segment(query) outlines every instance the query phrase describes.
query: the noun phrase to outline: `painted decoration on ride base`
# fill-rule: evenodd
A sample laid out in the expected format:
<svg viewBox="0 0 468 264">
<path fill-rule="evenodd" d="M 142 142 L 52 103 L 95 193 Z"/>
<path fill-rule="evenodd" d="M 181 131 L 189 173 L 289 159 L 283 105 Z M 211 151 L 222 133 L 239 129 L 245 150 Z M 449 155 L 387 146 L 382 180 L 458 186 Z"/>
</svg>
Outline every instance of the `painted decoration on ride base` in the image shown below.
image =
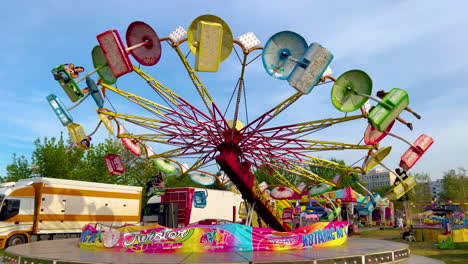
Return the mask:
<svg viewBox="0 0 468 264">
<path fill-rule="evenodd" d="M 269 228 L 259 228 L 236 224 L 212 225 L 194 225 L 184 228 L 171 229 L 157 225 L 153 226 L 128 226 L 116 229 L 106 230 L 97 230 L 91 225 L 84 226 L 79 243 L 80 248 L 100 248 L 114 251 L 147 253 L 198 252 L 243 251 L 275 251 L 282 250 L 315 248 L 342 245 L 346 242 L 348 226 L 346 221 L 337 222 L 319 222 L 309 226 L 301 227 L 289 232 L 279 232 Z"/>
</svg>

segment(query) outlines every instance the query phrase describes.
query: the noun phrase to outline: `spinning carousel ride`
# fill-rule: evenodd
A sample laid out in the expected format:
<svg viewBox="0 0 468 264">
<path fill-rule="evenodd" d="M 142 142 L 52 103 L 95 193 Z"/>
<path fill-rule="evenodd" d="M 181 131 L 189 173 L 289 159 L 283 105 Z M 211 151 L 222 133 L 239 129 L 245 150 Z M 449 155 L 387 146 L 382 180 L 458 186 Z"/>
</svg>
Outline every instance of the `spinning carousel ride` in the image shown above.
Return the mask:
<svg viewBox="0 0 468 264">
<path fill-rule="evenodd" d="M 211 165 L 217 164 L 239 191 L 247 202 L 270 227 L 279 231 L 288 231 L 292 229 L 271 206 L 255 178 L 256 171 L 262 171 L 274 179 L 280 187 L 292 197 L 309 192 L 296 186 L 299 181 L 292 182 L 284 176 L 285 171 L 313 183 L 306 188 L 333 190 L 337 182 L 325 179 L 309 170 L 311 166 L 330 168 L 345 173 L 364 174 L 376 165 L 383 165 L 382 161 L 392 148 L 379 148 L 380 141 L 387 135 L 392 135 L 408 143 L 410 147 L 402 156 L 400 166 L 404 171 L 410 170 L 434 142 L 428 135 L 421 135 L 413 144 L 389 131 L 403 110 L 408 109 L 409 95 L 404 89 L 393 88 L 381 98 L 372 97 L 372 79 L 362 70 L 350 70 L 335 78 L 331 74 L 332 52 L 318 43 L 309 44 L 301 35 L 290 31 L 281 31 L 270 37 L 263 48 L 259 40 L 250 32 L 235 39 L 228 24 L 218 17 L 211 15 L 201 15 L 192 22 L 186 31 L 180 26 L 168 37 L 160 38 L 154 29 L 147 24 L 139 21 L 131 23 L 126 32 L 126 46 L 117 30 L 109 30 L 96 36 L 98 43 L 91 51 L 94 70 L 77 80 L 79 73 L 69 65 L 59 65 L 52 70 L 52 74 L 72 102 L 77 103 L 68 109 L 57 96 L 51 94 L 46 98 L 64 126 L 68 128 L 76 147 L 88 148 L 93 133 L 86 134 L 81 126 L 73 121 L 70 111 L 91 95 L 98 106 L 99 124 L 103 123 L 111 135 L 116 125 L 117 135 L 128 150 L 138 156 L 145 154 L 147 158 L 158 159 L 154 164 L 173 172 L 175 167 L 199 184 L 208 185 L 220 180 L 218 175 L 205 169 Z M 272 77 L 287 82 L 296 92 L 252 121 L 240 119 L 242 97 L 245 96 L 245 73 L 251 67 L 250 63 L 261 57 L 266 74 Z M 298 100 L 313 100 L 313 95 L 306 96 L 318 85 L 323 89 L 331 89 L 331 103 L 339 111 L 347 114 L 343 117 L 331 118 L 274 126 L 268 125 Z M 234 87 L 235 102 L 232 110 L 233 114 L 228 116 L 220 109 L 197 72 L 211 72 L 213 77 L 234 49 L 240 61 L 240 74 Z M 178 88 L 171 89 L 148 74 L 148 69 L 163 58 L 163 44 L 167 44 L 178 56 L 194 89 L 194 95 L 199 96 L 204 105 L 200 108 L 178 94 Z M 358 122 L 366 119 L 369 124 L 364 136 L 364 144 L 311 140 L 309 134 L 334 126 L 344 126 L 350 122 Z M 352 167 L 316 157 L 313 153 L 335 150 L 367 150 L 368 154 L 362 167 Z M 142 87 L 147 86 L 160 96 L 160 101 L 149 100 L 114 85 L 118 78 L 129 74 L 140 77 Z M 148 117 L 103 108 L 106 100 L 111 92 L 148 111 Z M 398 176 L 399 182 L 392 194 L 399 199 L 416 184 L 415 178 Z M 116 175 L 124 174 L 124 166 L 118 157 L 111 155 L 105 158 L 109 172 Z M 147 129 L 147 133 L 131 133 L 123 126 L 128 123 Z M 195 58 L 193 66 L 182 50 L 184 43 Z M 191 158 L 190 166 L 183 166 L 179 158 Z M 170 150 L 158 153 L 159 145 L 169 146 Z M 369 109 L 364 106 L 373 100 L 377 104 Z M 78 86 L 84 79 L 87 87 L 82 89 Z M 95 72 L 98 76 L 98 82 L 90 78 Z M 375 195 L 369 193 L 369 200 L 375 200 Z M 359 110 L 358 114 L 346 115 Z M 131 54 L 136 64 L 130 58 Z"/>
<path fill-rule="evenodd" d="M 236 224 L 217 226 L 198 226 L 177 228 L 129 226 L 103 231 L 89 225 L 84 227 L 90 236 L 82 234 L 79 245 L 104 249 L 99 252 L 84 250 L 76 246 L 76 240 L 45 241 L 8 248 L 3 259 L 5 263 L 81 263 L 100 262 L 153 263 L 157 261 L 168 263 L 238 262 L 267 263 L 271 261 L 329 263 L 400 263 L 410 258 L 407 244 L 351 238 L 347 244 L 347 222 L 333 221 L 340 213 L 341 207 L 332 203 L 326 193 L 336 188 L 342 175 L 351 174 L 355 179 L 377 165 L 390 169 L 382 163 L 393 148 L 379 146 L 387 134 L 402 140 L 410 146 L 403 154 L 397 172 L 398 182 L 390 195 L 398 199 L 416 185 L 414 177 L 406 175 L 433 143 L 433 138 L 423 134 L 413 143 L 389 131 L 397 120 L 412 129 L 412 125 L 401 118 L 400 114 L 405 110 L 420 118 L 409 106 L 409 97 L 406 91 L 398 88 L 377 92 L 377 98 L 372 96 L 372 80 L 363 70 L 352 69 L 334 79 L 330 66 L 334 56 L 331 51 L 318 43 L 309 44 L 301 35 L 290 31 L 282 31 L 270 36 L 263 48 L 253 33 L 249 32 L 235 39 L 227 23 L 214 15 L 202 15 L 193 20 L 186 31 L 180 26 L 167 37 L 160 38 L 152 27 L 141 21 L 131 23 L 126 32 L 126 46 L 118 30 L 108 30 L 96 36 L 98 43 L 91 51 L 93 70 L 85 74 L 84 68 L 70 63 L 59 65 L 52 69 L 52 74 L 74 105 L 67 108 L 60 98 L 52 93 L 47 100 L 61 122 L 68 130 L 73 143 L 70 148 L 90 148 L 92 137 L 102 123 L 110 134 L 115 134 L 132 154 L 150 159 L 164 173 L 180 172 L 198 184 L 208 186 L 218 181 L 225 185 L 227 181 L 208 169 L 212 165 L 218 166 L 242 195 L 248 206 L 250 216 L 255 209 L 257 215 L 271 228 L 258 228 Z M 253 66 L 252 62 L 260 57 L 267 75 L 282 80 L 296 92 L 251 121 L 240 117 L 242 97 L 246 98 L 245 74 Z M 273 121 L 298 100 L 313 100 L 313 95 L 305 96 L 318 86 L 322 89 L 331 88 L 331 104 L 345 116 L 273 126 Z M 235 101 L 229 116 L 220 109 L 199 76 L 198 72 L 210 72 L 214 77 L 234 49 L 240 62 L 240 72 L 233 94 Z M 294 212 L 290 210 L 281 215 L 271 203 L 271 198 L 280 200 L 299 199 L 304 196 L 322 196 L 330 202 L 333 208 L 326 216 L 328 221 L 294 229 L 289 218 Z M 166 44 L 177 54 L 198 99 L 181 97 L 179 87 L 172 90 L 146 72 L 163 58 L 162 44 Z M 368 126 L 363 137 L 364 144 L 314 140 L 308 135 L 322 130 L 367 119 Z M 90 95 L 96 103 L 99 122 L 91 133 L 85 133 L 84 127 L 74 122 L 71 112 Z M 346 165 L 316 157 L 314 153 L 335 150 L 366 152 L 362 166 Z M 146 86 L 162 99 L 157 101 L 147 99 L 116 86 L 117 79 L 129 75 L 140 76 L 142 88 Z M 110 102 L 110 92 L 149 112 L 146 116 L 117 111 Z M 111 153 L 105 156 L 105 163 L 111 175 L 122 175 L 126 168 L 118 155 Z M 381 196 L 367 190 L 368 194 L 359 207 L 360 211 L 370 214 Z M 311 167 L 329 168 L 341 173 L 332 180 L 328 180 L 311 171 Z M 261 171 L 274 179 L 275 185 L 269 186 L 258 182 L 255 175 Z M 157 258 L 144 254 L 125 254 L 129 251 L 151 253 L 172 252 L 176 254 L 160 254 Z M 195 58 L 193 66 L 182 50 L 184 43 Z M 127 129 L 130 125 L 143 127 L 146 133 L 133 132 Z M 289 249 L 317 248 L 312 251 L 305 250 L 291 255 Z M 337 246 L 332 253 L 319 249 L 331 245 Z M 246 251 L 270 250 L 269 254 L 253 254 Z M 284 176 L 285 172 L 295 175 L 295 181 Z M 202 101 L 201 109 L 190 102 Z M 182 163 L 180 158 L 189 158 L 192 162 Z M 96 73 L 98 77 L 97 82 L 90 77 Z M 80 88 L 82 80 L 86 82 L 86 87 Z M 359 114 L 347 115 L 360 109 Z M 113 110 L 104 107 L 108 103 Z M 132 62 L 130 54 L 138 64 Z"/>
</svg>

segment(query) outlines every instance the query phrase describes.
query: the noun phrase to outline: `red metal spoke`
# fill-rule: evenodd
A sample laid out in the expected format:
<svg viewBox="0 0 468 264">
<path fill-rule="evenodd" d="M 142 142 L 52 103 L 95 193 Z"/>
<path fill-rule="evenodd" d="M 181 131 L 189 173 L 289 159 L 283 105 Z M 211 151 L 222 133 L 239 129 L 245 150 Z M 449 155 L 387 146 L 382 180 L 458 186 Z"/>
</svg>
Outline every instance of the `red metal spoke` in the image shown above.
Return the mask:
<svg viewBox="0 0 468 264">
<path fill-rule="evenodd" d="M 139 126 L 145 127 L 154 131 L 166 134 L 167 135 L 179 135 L 185 133 L 191 133 L 190 127 L 186 127 L 182 125 L 176 121 L 169 121 L 157 120 L 146 118 L 141 117 L 122 114 L 111 112 L 105 109 L 99 109 L 97 112 L 103 114 L 124 120 L 128 122 L 133 123 Z M 174 130 L 169 129 L 173 126 Z M 201 134 L 200 134 L 200 136 L 207 137 Z"/>
<path fill-rule="evenodd" d="M 158 154 L 155 156 L 168 158 L 171 157 L 176 157 L 193 156 L 203 154 L 213 153 L 216 151 L 212 150 L 201 151 L 195 151 L 189 152 L 187 147 L 183 147 L 175 149 L 174 149 Z"/>
<path fill-rule="evenodd" d="M 249 147 L 245 147 L 241 150 L 244 152 L 248 152 L 260 149 L 272 151 L 294 151 L 292 150 L 301 151 L 316 151 L 333 150 L 356 149 L 374 149 L 376 146 L 361 145 L 351 144 L 336 142 L 328 142 L 320 141 L 306 140 L 294 138 L 276 138 L 273 140 L 268 140 L 268 138 L 264 137 L 263 140 L 259 140 L 256 142 L 249 143 Z"/>
<path fill-rule="evenodd" d="M 221 131 L 223 131 L 225 127 L 226 129 L 228 126 L 228 125 L 227 121 L 222 113 L 215 103 L 213 103 L 212 106 L 213 110 L 212 112 L 215 120 L 214 120 L 220 134 L 220 136 L 224 136 L 223 135 Z"/>
<path fill-rule="evenodd" d="M 282 112 L 300 98 L 303 94 L 299 92 L 298 92 L 293 95 L 279 104 L 279 105 L 271 109 L 253 121 L 246 125 L 247 126 L 242 129 L 242 131 L 245 135 L 244 139 L 248 139 L 249 137 L 253 135 L 262 127 Z"/>
<path fill-rule="evenodd" d="M 208 153 L 201 158 L 198 159 L 187 171 L 187 172 L 191 171 L 196 170 L 209 162 L 214 160 L 216 152 L 211 152 L 209 153 Z"/>
<path fill-rule="evenodd" d="M 219 142 L 221 139 L 212 137 L 213 134 L 206 133 L 206 129 L 202 129 L 201 126 L 192 127 L 188 127 L 174 123 L 164 122 L 165 126 L 156 126 L 151 124 L 145 123 L 141 123 L 143 122 L 136 118 L 132 119 L 127 118 L 123 120 L 125 120 L 135 124 L 142 127 L 145 127 L 154 131 L 163 133 L 169 137 L 179 137 L 183 138 L 184 137 L 193 138 L 196 136 L 203 138 L 212 142 Z M 178 130 L 179 131 L 175 131 L 168 129 L 171 128 Z M 187 129 L 182 131 L 182 128 Z M 208 127 L 203 127 L 206 128 Z"/>
<path fill-rule="evenodd" d="M 151 112 L 164 119 L 175 123 L 181 125 L 188 125 L 191 121 L 195 127 L 200 126 L 204 126 L 208 127 L 212 126 L 215 121 L 179 96 L 172 94 L 174 97 L 171 101 L 176 98 L 183 103 L 181 104 L 174 103 L 186 113 L 178 112 L 171 108 L 162 106 L 158 104 L 152 102 L 146 99 L 129 93 L 112 86 L 102 83 L 106 88 L 111 90 L 133 102 Z M 205 129 L 209 134 L 213 134 L 212 137 L 217 138 L 211 129 Z M 196 113 L 199 115 L 191 115 L 183 108 L 188 108 L 192 113 Z M 177 116 L 179 120 L 169 117 L 171 116 Z M 199 116 L 203 117 L 203 121 L 198 119 Z M 219 130 L 218 128 L 215 129 Z"/>
<path fill-rule="evenodd" d="M 283 126 L 269 128 L 263 129 L 258 130 L 256 134 L 249 137 L 249 139 L 247 134 L 245 141 L 244 139 L 241 143 L 241 147 L 245 145 L 255 145 L 259 141 L 291 136 L 295 135 L 299 135 L 303 134 L 307 132 L 313 132 L 330 126 L 336 124 L 358 119 L 363 117 L 363 115 L 356 115 L 354 116 L 340 118 L 324 119 L 310 122 L 306 122 Z"/>
<path fill-rule="evenodd" d="M 331 142 L 317 141 L 307 140 L 293 139 L 288 138 L 284 139 L 275 139 L 276 142 L 270 142 L 270 145 L 266 146 L 265 143 L 261 143 L 261 148 L 272 150 L 314 150 L 318 151 L 331 150 L 360 149 L 374 149 L 375 146 L 350 144 L 337 142 Z M 248 149 L 244 149 L 244 151 L 248 151 L 253 148 L 259 148 L 258 144 L 257 146 Z"/>
<path fill-rule="evenodd" d="M 186 100 L 182 97 L 177 94 L 173 91 L 169 89 L 161 83 L 154 79 L 149 75 L 140 69 L 134 66 L 134 71 L 147 81 L 148 85 L 152 87 L 154 91 L 165 98 L 175 106 L 185 113 L 187 116 L 191 116 L 189 112 L 193 112 L 195 118 L 195 113 L 200 116 L 207 120 L 211 120 L 213 119 L 192 105 Z"/>
<path fill-rule="evenodd" d="M 252 150 L 248 152 L 243 152 L 244 155 L 248 156 L 253 158 L 258 157 L 263 160 L 264 158 L 268 158 L 272 160 L 276 160 L 280 159 L 284 156 L 288 155 L 289 154 L 293 155 L 297 155 L 296 157 L 298 162 L 302 161 L 301 160 L 300 157 L 297 153 L 285 150 L 286 151 L 278 152 L 274 152 L 269 150 L 263 149 L 255 149 L 257 150 Z"/>
</svg>

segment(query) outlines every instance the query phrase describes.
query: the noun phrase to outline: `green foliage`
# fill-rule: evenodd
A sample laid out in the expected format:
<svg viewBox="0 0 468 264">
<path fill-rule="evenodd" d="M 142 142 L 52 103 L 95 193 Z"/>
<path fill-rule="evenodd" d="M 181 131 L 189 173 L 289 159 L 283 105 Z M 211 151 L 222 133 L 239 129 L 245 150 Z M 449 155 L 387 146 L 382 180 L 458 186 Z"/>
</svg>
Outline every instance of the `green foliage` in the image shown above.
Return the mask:
<svg viewBox="0 0 468 264">
<path fill-rule="evenodd" d="M 166 178 L 165 183 L 165 187 L 168 188 L 186 187 L 190 187 L 203 188 L 203 186 L 201 185 L 199 185 L 192 181 L 187 174 L 179 174 L 181 175 L 170 176 Z"/>
<path fill-rule="evenodd" d="M 81 159 L 83 156 L 83 150 L 78 150 L 68 151 L 68 147 L 63 138 L 62 132 L 58 140 L 54 137 L 48 139 L 47 137 L 42 140 L 36 139 L 34 142 L 36 148 L 32 155 L 32 161 L 38 168 L 38 172 L 42 177 L 46 177 L 68 179 L 76 179 L 76 174 L 83 166 Z"/>
<path fill-rule="evenodd" d="M 254 172 L 255 178 L 258 183 L 264 182 L 268 184 L 268 185 L 272 185 L 279 184 L 274 177 L 272 177 L 269 173 L 268 174 L 269 170 L 266 166 L 261 166 L 263 167 L 257 168 Z"/>
<path fill-rule="evenodd" d="M 374 192 L 375 192 L 381 195 L 382 197 L 385 196 L 385 195 L 393 190 L 394 186 L 388 185 L 390 186 L 383 186 L 374 190 Z"/>
<path fill-rule="evenodd" d="M 260 168 L 259 168 L 254 171 L 254 175 L 257 182 L 260 183 L 264 182 L 269 185 L 273 185 L 278 184 L 277 180 L 272 176 L 269 173 L 269 172 L 268 168 L 264 167 Z"/>
<path fill-rule="evenodd" d="M 399 199 L 394 201 L 394 208 L 400 210 L 404 210 L 406 201 L 413 202 L 428 202 L 432 201 L 431 179 L 428 173 L 417 173 L 411 175 L 415 177 L 417 185 L 405 195 Z M 393 186 L 389 186 L 390 188 L 387 193 L 392 190 Z M 380 194 L 385 194 L 384 192 Z M 382 187 L 385 188 L 387 187 Z"/>
<path fill-rule="evenodd" d="M 361 180 L 358 174 L 347 174 L 343 176 L 342 176 L 341 180 L 337 187 L 338 189 L 342 189 L 346 187 L 350 187 L 355 191 L 361 194 L 365 195 L 366 193 L 366 191 L 359 185 L 365 186 L 367 185 L 363 182 Z M 353 175 L 354 177 L 359 184 L 355 183 L 353 180 Z"/>
<path fill-rule="evenodd" d="M 107 183 L 115 183 L 118 178 L 108 173 L 105 163 L 104 158 L 107 154 L 112 153 L 118 154 L 118 149 L 116 146 L 114 151 L 108 149 L 113 147 L 113 143 L 108 140 L 104 141 L 106 142 L 100 143 L 96 146 L 94 146 L 83 153 L 83 157 L 81 159 L 82 167 L 78 170 L 76 172 L 73 178 L 78 180 L 98 182 Z"/>
<path fill-rule="evenodd" d="M 32 155 L 32 161 L 37 169 L 33 172 L 41 177 L 45 177 L 87 181 L 138 186 L 144 187 L 151 177 L 157 174 L 158 170 L 152 163 L 152 162 L 144 157 L 138 157 L 132 154 L 121 144 L 120 140 L 113 138 L 107 139 L 96 145 L 92 145 L 88 150 L 84 150 L 75 148 L 69 148 L 70 143 L 65 141 L 62 132 L 59 137 L 38 139 L 34 140 L 35 148 Z M 13 154 L 13 163 L 7 166 L 7 180 L 12 181 L 16 181 L 22 178 L 28 178 L 32 176 L 32 172 L 26 158 L 22 156 L 18 158 Z M 105 164 L 104 157 L 110 153 L 119 155 L 125 167 L 125 173 L 121 176 L 116 176 L 109 174 Z"/>
<path fill-rule="evenodd" d="M 13 160 L 11 164 L 7 165 L 6 169 L 7 171 L 7 175 L 5 181 L 17 181 L 20 179 L 28 178 L 31 177 L 32 171 L 29 164 L 27 159 L 23 156 L 21 156 L 17 157 L 16 154 L 13 154 Z"/>
<path fill-rule="evenodd" d="M 309 170 L 322 178 L 331 181 L 333 181 L 333 179 L 336 175 L 340 174 L 340 175 L 344 173 L 344 171 L 331 168 L 328 168 L 310 165 Z M 342 165 L 346 164 L 344 162 L 344 161 L 331 158 L 330 161 Z M 311 180 L 306 180 L 309 181 L 305 183 L 309 183 L 313 181 Z"/>
<path fill-rule="evenodd" d="M 119 139 L 113 138 L 107 139 L 95 145 L 93 143 L 88 150 L 84 150 L 75 148 L 69 148 L 70 142 L 65 141 L 62 132 L 59 137 L 38 139 L 34 141 L 35 149 L 32 155 L 32 160 L 37 168 L 36 175 L 43 177 L 57 178 L 86 181 L 116 184 L 139 186 L 146 188 L 146 184 L 151 178 L 159 173 L 158 168 L 152 164 L 154 163 L 145 157 L 138 157 L 128 151 L 121 143 Z M 14 153 L 12 164 L 7 166 L 7 181 L 16 181 L 22 178 L 28 178 L 32 176 L 31 167 L 24 156 L 18 157 Z M 179 172 L 174 175 L 163 175 L 166 187 L 193 187 L 204 188 L 204 186 L 192 182 L 186 174 L 181 175 Z M 125 168 L 125 173 L 120 176 L 116 176 L 109 174 L 105 164 L 104 157 L 108 154 L 116 154 L 120 156 Z M 226 187 L 217 182 L 206 188 L 226 190 Z"/>
<path fill-rule="evenodd" d="M 444 173 L 443 182 L 443 191 L 441 194 L 441 200 L 450 201 L 467 201 L 468 185 L 468 179 L 467 170 L 461 167 L 456 170 L 452 169 Z"/>
<path fill-rule="evenodd" d="M 148 182 L 151 178 L 153 176 L 157 175 L 159 172 L 158 168 L 154 165 L 152 161 L 143 156 L 141 157 L 136 156 L 127 150 L 121 143 L 119 139 L 113 139 L 112 142 L 108 142 L 108 148 L 115 147 L 112 149 L 107 149 L 108 153 L 118 154 L 120 156 L 125 167 L 126 172 L 122 176 L 116 177 L 120 179 L 115 183 L 121 184 L 125 184 L 137 186 L 146 186 L 146 182 Z"/>
<path fill-rule="evenodd" d="M 429 202 L 432 200 L 431 181 L 429 174 L 425 173 L 417 173 L 413 175 L 418 183 L 417 184 L 409 193 L 408 191 L 408 200 L 413 201 Z"/>
<path fill-rule="evenodd" d="M 287 181 L 291 182 L 292 184 L 297 185 L 299 181 L 298 180 L 302 178 L 296 174 L 286 170 L 276 167 L 274 167 L 274 171 L 266 166 L 261 166 L 254 171 L 254 175 L 257 182 L 259 183 L 264 182 L 268 184 L 269 185 L 284 185 L 273 176 L 270 176 L 275 174 L 275 171 L 285 177 Z M 272 160 L 271 163 L 275 163 Z"/>
</svg>

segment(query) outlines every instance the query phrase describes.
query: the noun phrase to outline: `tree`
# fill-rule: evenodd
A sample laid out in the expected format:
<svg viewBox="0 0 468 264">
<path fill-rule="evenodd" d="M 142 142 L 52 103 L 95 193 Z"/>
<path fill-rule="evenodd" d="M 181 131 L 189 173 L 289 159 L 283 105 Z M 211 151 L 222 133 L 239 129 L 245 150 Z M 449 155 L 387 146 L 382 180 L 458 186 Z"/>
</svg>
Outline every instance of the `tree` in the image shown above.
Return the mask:
<svg viewBox="0 0 468 264">
<path fill-rule="evenodd" d="M 270 170 L 269 168 L 265 166 L 261 166 L 254 171 L 254 175 L 257 182 L 260 183 L 264 182 L 268 184 L 269 185 L 273 185 L 278 184 L 275 178 L 273 177 L 269 174 Z"/>
<path fill-rule="evenodd" d="M 389 185 L 387 186 L 383 186 L 374 190 L 374 192 L 380 194 L 382 197 L 385 196 L 385 195 L 393 190 L 394 186 Z"/>
<path fill-rule="evenodd" d="M 457 170 L 452 169 L 444 173 L 443 182 L 443 191 L 440 196 L 441 200 L 452 201 L 467 201 L 468 183 L 468 179 L 467 170 L 462 167 Z"/>
<path fill-rule="evenodd" d="M 417 185 L 409 192 L 408 193 L 408 200 L 413 201 L 429 202 L 432 200 L 431 181 L 429 174 L 425 173 L 417 173 L 413 175 L 417 181 Z"/>
<path fill-rule="evenodd" d="M 77 148 L 68 148 L 70 141 L 65 141 L 62 132 L 59 137 L 36 139 L 34 143 L 36 147 L 32 155 L 32 160 L 37 168 L 37 174 L 43 177 L 57 178 L 86 181 L 106 183 L 140 186 L 144 187 L 151 177 L 157 174 L 158 170 L 152 163 L 152 162 L 144 157 L 139 157 L 132 154 L 122 145 L 118 139 L 112 138 L 107 139 L 96 145 L 92 145 L 89 149 L 85 150 Z M 17 158 L 14 154 L 13 162 L 9 167 L 10 180 L 16 180 L 20 178 L 19 175 L 23 178 L 31 177 L 31 171 L 24 168 L 29 168 L 27 161 L 24 157 Z M 122 176 L 116 176 L 109 174 L 103 158 L 110 153 L 120 155 L 124 164 L 125 172 Z"/>
<path fill-rule="evenodd" d="M 32 173 L 32 170 L 30 165 L 29 164 L 27 159 L 23 155 L 18 157 L 17 158 L 16 153 L 14 153 L 13 156 L 13 160 L 11 164 L 7 165 L 6 169 L 7 171 L 7 175 L 5 181 L 18 181 L 19 179 L 30 178 Z"/>
<path fill-rule="evenodd" d="M 361 186 L 361 185 L 365 187 L 366 187 L 366 184 L 360 179 L 359 175 L 355 174 L 346 174 L 344 175 L 343 175 L 337 187 L 337 189 L 342 189 L 346 187 L 350 187 L 355 191 L 361 194 L 366 194 L 366 192 Z M 357 181 L 358 183 L 354 182 Z M 354 177 L 354 181 L 353 179 Z"/>
<path fill-rule="evenodd" d="M 269 185 L 284 185 L 273 176 L 276 172 L 280 174 L 288 181 L 295 185 L 297 185 L 300 178 L 298 175 L 287 170 L 277 167 L 273 166 L 269 167 L 265 165 L 261 166 L 254 171 L 254 175 L 257 182 L 258 183 L 264 182 L 268 184 Z M 276 162 L 270 161 L 273 165 Z M 277 165 L 281 166 L 280 164 Z"/>
<path fill-rule="evenodd" d="M 33 163 L 37 165 L 40 176 L 45 177 L 68 179 L 80 179 L 77 176 L 78 171 L 82 169 L 85 165 L 82 161 L 84 154 L 84 150 L 76 149 L 69 150 L 66 143 L 63 138 L 63 132 L 58 139 L 54 137 L 48 139 L 46 136 L 43 140 L 37 139 L 34 142 L 36 149 L 33 151 L 32 158 Z"/>
<path fill-rule="evenodd" d="M 88 165 L 89 170 L 86 174 L 84 180 L 90 180 L 102 182 L 138 186 L 145 187 L 147 182 L 154 176 L 158 174 L 158 168 L 154 166 L 151 160 L 147 159 L 144 155 L 140 156 L 136 156 L 126 149 L 121 143 L 119 139 L 113 138 L 109 138 L 104 141 L 91 148 L 86 153 L 85 159 Z M 107 154 L 114 154 L 119 155 L 124 165 L 125 171 L 122 176 L 116 176 L 109 174 L 105 165 L 104 158 Z M 95 167 L 100 169 L 96 171 Z"/>
<path fill-rule="evenodd" d="M 197 184 L 191 180 L 187 174 L 181 174 L 179 175 L 169 176 L 165 182 L 165 186 L 166 188 L 171 187 L 169 188 L 186 187 L 190 187 L 203 188 L 204 186 Z"/>
<path fill-rule="evenodd" d="M 102 142 L 96 145 L 92 145 L 88 150 L 84 151 L 80 161 L 81 165 L 80 169 L 73 172 L 73 179 L 87 181 L 106 183 L 121 184 L 128 184 L 127 175 L 127 170 L 129 166 L 123 161 L 126 172 L 121 176 L 116 176 L 109 174 L 105 162 L 104 157 L 108 154 L 116 154 L 122 157 L 123 147 L 114 139 L 107 139 Z"/>
</svg>

